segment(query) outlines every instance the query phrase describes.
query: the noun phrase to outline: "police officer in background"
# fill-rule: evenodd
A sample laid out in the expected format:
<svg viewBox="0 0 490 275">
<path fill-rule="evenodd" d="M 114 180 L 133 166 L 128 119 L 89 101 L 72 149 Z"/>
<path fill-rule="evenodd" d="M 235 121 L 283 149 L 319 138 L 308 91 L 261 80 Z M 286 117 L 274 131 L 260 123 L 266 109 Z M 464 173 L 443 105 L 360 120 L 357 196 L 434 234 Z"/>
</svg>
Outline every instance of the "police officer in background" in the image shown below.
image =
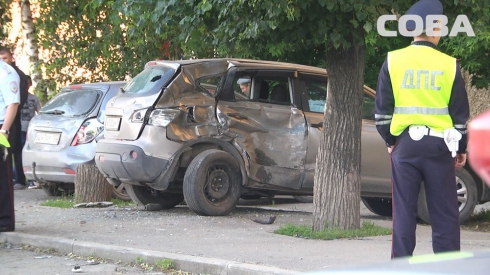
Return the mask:
<svg viewBox="0 0 490 275">
<path fill-rule="evenodd" d="M 412 255 L 416 244 L 417 204 L 421 183 L 424 182 L 429 213 L 431 221 L 433 252 L 460 251 L 459 211 L 455 178 L 455 167 L 463 167 L 466 161 L 466 124 L 469 114 L 469 105 L 464 82 L 456 59 L 441 52 L 437 47 L 441 35 L 425 33 L 415 37 L 410 46 L 389 53 L 380 71 L 375 101 L 376 107 L 375 119 L 378 131 L 385 141 L 391 156 L 393 188 L 393 215 L 392 258 Z M 405 13 L 421 16 L 426 29 L 426 15 L 442 15 L 443 7 L 439 0 L 419 0 Z M 407 21 L 407 30 L 415 30 L 415 21 Z"/>
<path fill-rule="evenodd" d="M 9 146 L 8 141 L 10 130 L 13 125 L 19 104 L 20 98 L 20 85 L 19 87 L 20 80 L 19 76 L 13 68 L 2 60 L 0 60 L 0 145 L 0 232 L 11 231 L 15 231 L 14 201 L 12 180 L 11 176 L 12 170 L 11 166 L 12 162 L 8 160 L 7 155 L 6 145 Z"/>
</svg>

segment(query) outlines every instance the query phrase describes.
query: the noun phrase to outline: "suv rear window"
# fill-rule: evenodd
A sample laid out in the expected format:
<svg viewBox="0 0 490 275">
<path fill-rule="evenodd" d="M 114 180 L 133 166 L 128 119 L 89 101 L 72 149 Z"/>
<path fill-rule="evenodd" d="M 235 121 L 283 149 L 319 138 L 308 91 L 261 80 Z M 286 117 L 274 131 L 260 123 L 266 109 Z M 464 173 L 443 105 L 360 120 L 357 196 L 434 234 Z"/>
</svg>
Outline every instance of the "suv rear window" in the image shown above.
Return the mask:
<svg viewBox="0 0 490 275">
<path fill-rule="evenodd" d="M 102 95 L 102 91 L 91 89 L 67 89 L 69 90 L 64 90 L 54 97 L 49 101 L 41 108 L 40 113 L 47 114 L 55 114 L 67 116 L 78 116 L 85 115 L 91 112 L 96 105 Z"/>
<path fill-rule="evenodd" d="M 135 94 L 140 94 L 148 92 L 152 94 L 159 92 L 161 89 L 175 73 L 175 70 L 172 68 L 160 66 L 152 66 L 146 68 L 125 85 L 123 89 L 124 93 Z"/>
</svg>

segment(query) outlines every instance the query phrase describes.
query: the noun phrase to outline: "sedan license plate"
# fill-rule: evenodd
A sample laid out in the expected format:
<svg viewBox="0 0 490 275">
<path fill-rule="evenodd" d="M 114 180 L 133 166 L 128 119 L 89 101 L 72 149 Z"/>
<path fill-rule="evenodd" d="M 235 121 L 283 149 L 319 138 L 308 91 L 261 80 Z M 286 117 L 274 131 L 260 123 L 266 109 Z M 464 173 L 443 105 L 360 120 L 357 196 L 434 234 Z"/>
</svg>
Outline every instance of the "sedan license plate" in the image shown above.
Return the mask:
<svg viewBox="0 0 490 275">
<path fill-rule="evenodd" d="M 121 118 L 117 117 L 106 117 L 104 126 L 106 130 L 112 130 L 117 131 L 119 130 Z"/>
<path fill-rule="evenodd" d="M 60 139 L 61 133 L 55 133 L 41 132 L 37 132 L 34 141 L 34 143 L 45 144 L 58 145 Z"/>
</svg>

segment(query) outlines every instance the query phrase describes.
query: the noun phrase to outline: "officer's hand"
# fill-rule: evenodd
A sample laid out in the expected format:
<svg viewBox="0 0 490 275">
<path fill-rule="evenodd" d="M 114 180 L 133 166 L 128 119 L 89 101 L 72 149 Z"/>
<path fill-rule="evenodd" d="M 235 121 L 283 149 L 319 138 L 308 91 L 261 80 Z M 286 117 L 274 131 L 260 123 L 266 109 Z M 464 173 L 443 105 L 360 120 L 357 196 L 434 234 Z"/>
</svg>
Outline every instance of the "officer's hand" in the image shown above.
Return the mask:
<svg viewBox="0 0 490 275">
<path fill-rule="evenodd" d="M 466 161 L 466 155 L 465 153 L 463 154 L 458 153 L 456 156 L 455 161 L 455 166 L 456 168 L 463 167 L 465 165 Z"/>
<path fill-rule="evenodd" d="M 388 153 L 391 154 L 394 148 L 394 145 L 392 145 L 387 148 L 388 149 Z"/>
</svg>

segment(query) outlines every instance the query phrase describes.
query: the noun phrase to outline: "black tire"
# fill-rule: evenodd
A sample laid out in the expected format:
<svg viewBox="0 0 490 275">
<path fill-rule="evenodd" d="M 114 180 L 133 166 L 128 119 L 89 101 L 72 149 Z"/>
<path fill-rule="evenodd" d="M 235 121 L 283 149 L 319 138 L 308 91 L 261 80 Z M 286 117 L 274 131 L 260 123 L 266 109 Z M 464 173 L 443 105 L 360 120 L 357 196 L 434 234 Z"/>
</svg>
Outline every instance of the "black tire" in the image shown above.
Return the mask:
<svg viewBox="0 0 490 275">
<path fill-rule="evenodd" d="M 387 217 L 391 217 L 392 215 L 392 201 L 391 199 L 381 198 L 364 198 L 363 196 L 362 200 L 365 206 L 373 213 L 382 216 Z"/>
<path fill-rule="evenodd" d="M 184 199 L 183 194 L 174 192 L 162 191 L 155 190 L 151 188 L 137 185 L 126 184 L 125 187 L 127 193 L 132 200 L 135 204 L 144 206 L 148 204 L 160 204 L 162 207 L 162 209 L 168 209 L 172 208 L 181 203 Z"/>
<path fill-rule="evenodd" d="M 294 199 L 300 202 L 305 203 L 313 203 L 313 196 L 292 196 Z"/>
<path fill-rule="evenodd" d="M 241 179 L 240 168 L 236 160 L 229 153 L 219 150 L 213 149 L 202 152 L 195 157 L 191 162 L 185 173 L 183 187 L 185 200 L 190 209 L 198 215 L 211 216 L 219 216 L 226 215 L 233 211 L 241 195 Z"/>
<path fill-rule="evenodd" d="M 124 184 L 122 183 L 117 186 L 113 186 L 112 197 L 113 198 L 118 199 L 124 201 L 131 201 L 131 198 L 127 192 Z"/>
<path fill-rule="evenodd" d="M 478 202 L 478 196 L 476 183 L 474 179 L 468 171 L 464 168 L 458 168 L 456 171 L 456 181 L 458 196 L 459 208 L 460 216 L 459 214 L 460 225 L 467 221 L 474 211 L 475 207 Z M 425 189 L 422 184 L 421 189 L 419 196 L 418 205 L 418 217 L 426 223 L 430 224 L 430 218 L 426 201 Z"/>
<path fill-rule="evenodd" d="M 48 184 L 41 184 L 41 187 L 48 196 L 64 196 L 73 195 L 74 193 L 74 187 L 66 186 L 71 184 L 57 183 L 50 183 Z"/>
</svg>

